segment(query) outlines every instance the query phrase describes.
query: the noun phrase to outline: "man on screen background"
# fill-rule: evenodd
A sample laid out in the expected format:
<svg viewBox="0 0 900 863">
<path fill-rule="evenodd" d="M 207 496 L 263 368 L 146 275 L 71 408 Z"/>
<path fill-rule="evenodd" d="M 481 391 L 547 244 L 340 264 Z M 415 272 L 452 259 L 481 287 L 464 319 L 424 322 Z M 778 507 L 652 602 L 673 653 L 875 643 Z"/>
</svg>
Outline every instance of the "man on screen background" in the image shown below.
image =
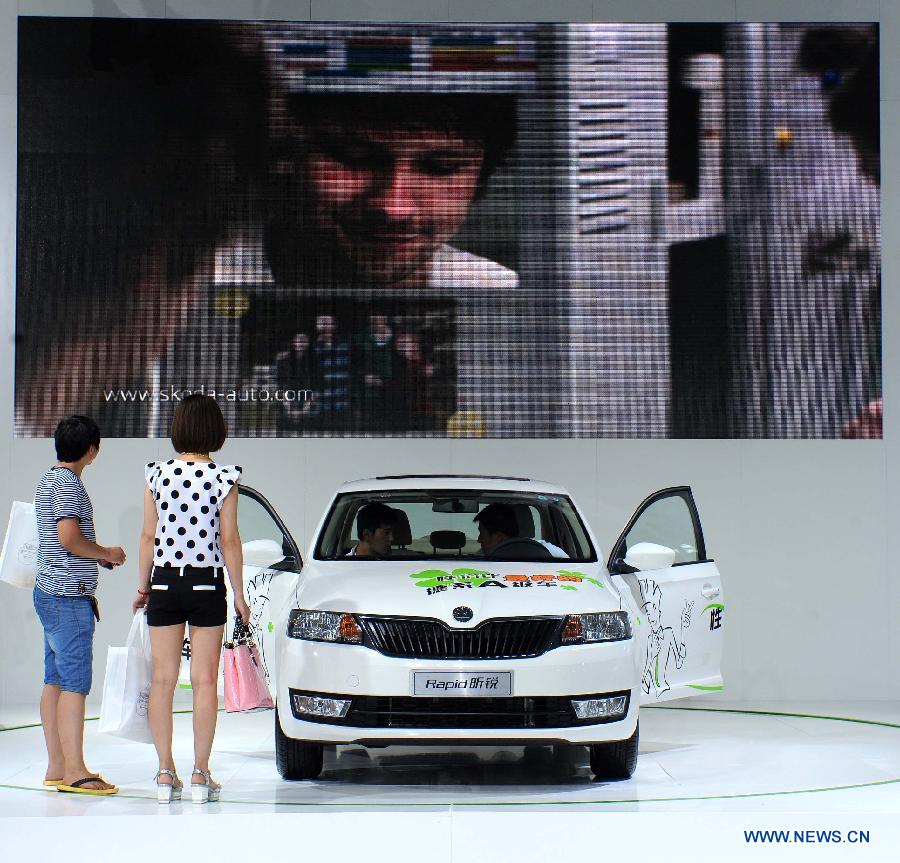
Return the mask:
<svg viewBox="0 0 900 863">
<path fill-rule="evenodd" d="M 486 91 L 476 74 L 461 92 L 440 92 L 440 82 L 427 81 L 428 89 L 412 93 L 402 87 L 415 85 L 415 75 L 392 80 L 388 88 L 375 78 L 364 92 L 347 91 L 340 80 L 325 92 L 306 91 L 276 64 L 273 78 L 280 83 L 273 101 L 273 149 L 266 205 L 271 213 L 263 233 L 249 236 L 232 260 L 230 277 L 249 298 L 266 295 L 275 303 L 307 302 L 328 309 L 341 298 L 372 304 L 366 317 L 417 315 L 415 303 L 441 303 L 445 316 L 457 312 L 469 329 L 456 331 L 456 356 L 464 342 L 504 342 L 503 329 L 489 317 L 498 314 L 496 298 L 518 286 L 518 274 L 502 264 L 452 245 L 516 140 L 516 96 Z M 305 423 L 295 429 L 338 433 L 362 429 L 369 431 L 444 430 L 445 406 L 416 421 L 394 413 L 364 381 L 368 370 L 355 351 L 349 409 L 326 412 L 313 424 Z M 274 361 L 277 350 L 266 347 L 279 322 L 262 314 L 250 325 L 223 322 L 213 302 L 205 329 L 220 341 L 221 349 L 212 352 L 224 361 L 210 366 L 204 382 L 225 389 L 248 385 L 237 365 L 244 346 L 252 344 L 256 365 Z M 259 412 L 238 403 L 224 406 L 230 420 L 246 434 L 268 433 L 288 407 L 271 403 Z M 197 353 L 192 342 L 179 347 L 182 358 Z M 457 392 L 457 379 L 440 380 L 444 389 Z M 177 354 L 170 365 L 176 371 L 186 364 Z M 228 286 L 217 279 L 213 293 Z M 341 36 L 331 36 L 329 44 L 341 44 Z M 476 365 L 468 353 L 464 361 Z"/>
<path fill-rule="evenodd" d="M 468 329 L 457 328 L 455 344 L 441 344 L 448 366 L 436 368 L 439 389 L 459 395 L 456 357 L 474 367 L 476 359 L 461 348 L 470 341 L 503 343 L 504 331 L 490 316 L 497 316 L 496 298 L 518 286 L 518 274 L 494 260 L 456 247 L 453 243 L 516 140 L 516 98 L 508 93 L 479 92 L 477 75 L 468 85 L 469 92 L 440 92 L 440 82 L 428 81 L 429 90 L 413 93 L 401 88 L 415 84 L 414 76 L 393 80 L 388 88 L 376 78 L 365 92 L 346 91 L 340 81 L 325 92 L 309 92 L 275 67 L 282 88 L 273 125 L 277 133 L 268 200 L 272 214 L 262 238 L 250 242 L 243 279 L 251 293 L 261 284 L 275 297 L 305 298 L 313 302 L 345 296 L 370 306 L 365 318 L 382 320 L 420 314 L 418 303 L 440 303 L 444 316 L 455 315 Z M 444 431 L 450 399 L 436 402 L 426 415 L 407 416 L 399 402 L 382 399 L 387 381 L 376 382 L 366 355 L 353 351 L 351 409 L 323 416 L 317 427 L 320 431 Z M 252 332 L 243 327 L 238 339 L 250 339 L 264 352 L 266 324 L 259 318 Z M 235 419 L 250 434 L 257 419 L 248 411 L 246 421 Z M 349 331 L 355 346 L 369 333 Z M 405 324 L 427 334 L 428 330 L 418 321 Z M 408 384 L 401 376 L 391 386 L 402 389 Z M 436 344 L 422 345 L 434 357 Z"/>
</svg>

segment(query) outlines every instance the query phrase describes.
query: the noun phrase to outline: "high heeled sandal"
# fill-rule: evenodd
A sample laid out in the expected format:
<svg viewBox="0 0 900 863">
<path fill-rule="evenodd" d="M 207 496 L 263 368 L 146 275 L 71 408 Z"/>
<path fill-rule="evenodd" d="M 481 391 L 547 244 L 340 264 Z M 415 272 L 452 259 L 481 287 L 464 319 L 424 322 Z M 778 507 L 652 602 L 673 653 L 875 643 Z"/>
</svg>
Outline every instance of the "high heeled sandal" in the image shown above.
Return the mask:
<svg viewBox="0 0 900 863">
<path fill-rule="evenodd" d="M 212 780 L 210 771 L 201 770 L 195 767 L 192 772 L 192 778 L 194 774 L 200 775 L 205 779 L 204 783 L 191 783 L 192 802 L 196 804 L 218 802 L 221 785 Z"/>
<path fill-rule="evenodd" d="M 154 778 L 157 785 L 157 801 L 161 804 L 166 804 L 170 803 L 174 800 L 180 800 L 182 797 L 183 784 L 178 778 L 175 772 L 165 768 L 160 768 Z M 172 778 L 172 783 L 161 783 L 159 780 L 163 774 Z"/>
</svg>

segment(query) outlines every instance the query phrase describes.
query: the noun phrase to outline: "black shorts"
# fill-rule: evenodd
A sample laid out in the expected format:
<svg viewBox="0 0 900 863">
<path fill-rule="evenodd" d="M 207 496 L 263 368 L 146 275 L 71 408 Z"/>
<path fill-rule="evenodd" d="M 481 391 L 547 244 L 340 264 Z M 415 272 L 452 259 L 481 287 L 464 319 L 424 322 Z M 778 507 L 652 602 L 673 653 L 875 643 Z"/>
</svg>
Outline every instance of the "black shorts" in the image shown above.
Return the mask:
<svg viewBox="0 0 900 863">
<path fill-rule="evenodd" d="M 225 625 L 227 617 L 227 608 L 224 569 L 220 567 L 178 567 L 158 566 L 153 568 L 147 608 L 147 622 L 149 626 L 166 626 L 186 623 L 199 627 Z"/>
</svg>

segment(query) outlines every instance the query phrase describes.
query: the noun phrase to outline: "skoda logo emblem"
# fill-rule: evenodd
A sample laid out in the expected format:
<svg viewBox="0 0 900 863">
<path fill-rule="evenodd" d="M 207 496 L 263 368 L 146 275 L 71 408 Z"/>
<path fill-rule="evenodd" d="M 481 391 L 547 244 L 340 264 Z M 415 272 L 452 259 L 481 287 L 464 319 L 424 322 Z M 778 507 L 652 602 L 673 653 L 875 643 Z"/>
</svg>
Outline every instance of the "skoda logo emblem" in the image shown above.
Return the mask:
<svg viewBox="0 0 900 863">
<path fill-rule="evenodd" d="M 455 620 L 461 622 L 469 622 L 473 617 L 473 612 L 471 608 L 464 606 L 459 606 L 454 609 L 452 613 Z"/>
</svg>

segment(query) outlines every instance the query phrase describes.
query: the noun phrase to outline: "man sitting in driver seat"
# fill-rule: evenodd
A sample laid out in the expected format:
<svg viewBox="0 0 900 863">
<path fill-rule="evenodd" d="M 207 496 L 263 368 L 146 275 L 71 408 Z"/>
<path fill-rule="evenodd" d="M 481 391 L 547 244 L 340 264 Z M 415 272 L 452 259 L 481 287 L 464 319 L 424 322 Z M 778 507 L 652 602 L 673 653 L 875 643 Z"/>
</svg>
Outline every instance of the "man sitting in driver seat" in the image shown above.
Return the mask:
<svg viewBox="0 0 900 863">
<path fill-rule="evenodd" d="M 504 503 L 493 503 L 488 505 L 477 514 L 473 519 L 479 526 L 478 540 L 482 547 L 484 554 L 490 556 L 502 544 L 521 537 L 515 511 L 512 506 Z M 568 558 L 568 554 L 561 548 L 547 541 L 529 537 L 521 539 L 536 543 L 547 549 L 552 557 L 559 558 Z M 504 553 L 502 547 L 498 553 Z"/>
<path fill-rule="evenodd" d="M 397 523 L 397 514 L 393 509 L 384 504 L 376 502 L 365 505 L 360 509 L 357 518 L 357 534 L 359 542 L 346 556 L 381 558 L 390 556 L 394 525 Z"/>
</svg>

